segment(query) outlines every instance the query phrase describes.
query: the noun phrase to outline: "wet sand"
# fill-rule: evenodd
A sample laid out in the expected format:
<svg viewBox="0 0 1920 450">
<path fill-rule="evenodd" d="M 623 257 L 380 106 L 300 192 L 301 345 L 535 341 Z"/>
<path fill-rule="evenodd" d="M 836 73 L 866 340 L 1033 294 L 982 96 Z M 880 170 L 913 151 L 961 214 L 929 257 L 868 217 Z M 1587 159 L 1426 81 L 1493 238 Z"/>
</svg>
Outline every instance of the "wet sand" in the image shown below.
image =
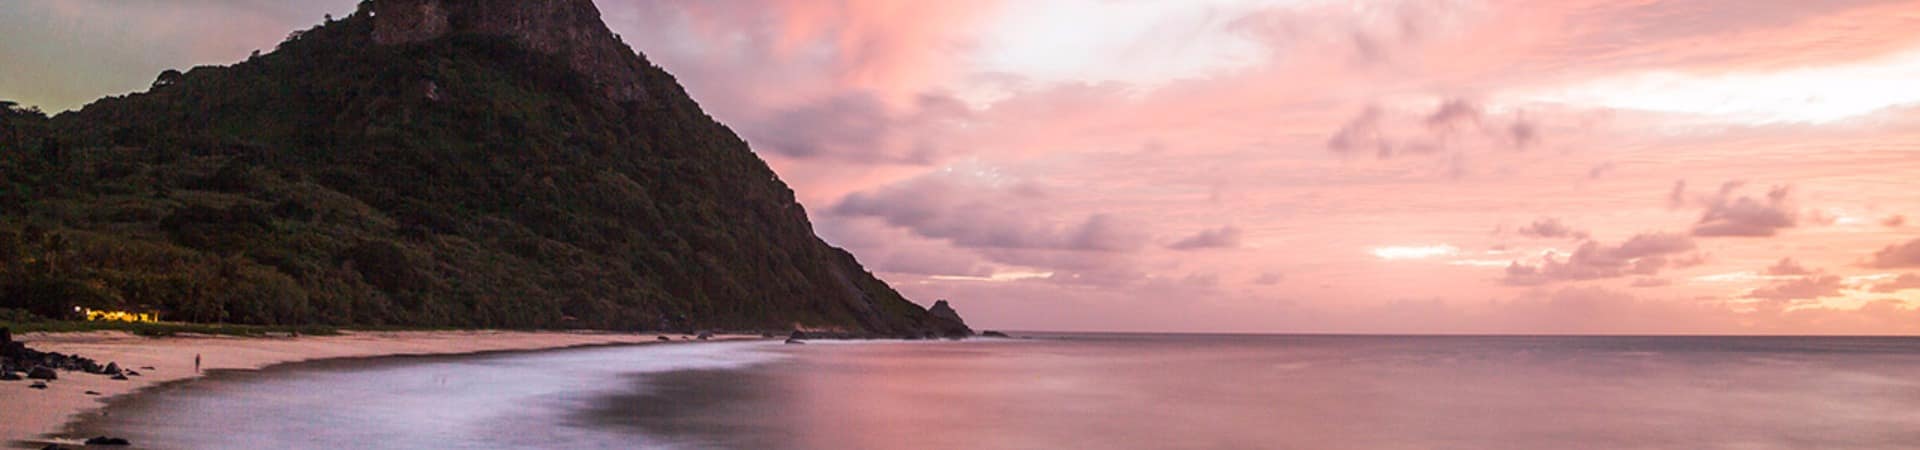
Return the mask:
<svg viewBox="0 0 1920 450">
<path fill-rule="evenodd" d="M 79 333 L 25 333 L 15 338 L 38 350 L 75 354 L 142 373 L 123 382 L 99 375 L 63 371 L 47 390 L 30 389 L 27 381 L 0 382 L 0 442 L 32 449 L 49 443 L 76 444 L 86 436 L 60 436 L 66 424 L 98 414 L 107 401 L 166 383 L 192 380 L 215 371 L 252 371 L 279 364 L 328 359 L 415 355 L 447 355 L 505 351 L 538 350 L 587 346 L 660 343 L 658 335 L 593 332 L 444 331 L 348 332 L 334 336 L 308 336 L 288 338 L 245 338 L 218 336 L 147 338 L 121 332 L 106 331 Z M 758 339 L 749 335 L 721 335 L 716 340 Z M 201 372 L 194 371 L 195 355 L 201 358 Z M 682 343 L 682 335 L 667 335 Z"/>
</svg>

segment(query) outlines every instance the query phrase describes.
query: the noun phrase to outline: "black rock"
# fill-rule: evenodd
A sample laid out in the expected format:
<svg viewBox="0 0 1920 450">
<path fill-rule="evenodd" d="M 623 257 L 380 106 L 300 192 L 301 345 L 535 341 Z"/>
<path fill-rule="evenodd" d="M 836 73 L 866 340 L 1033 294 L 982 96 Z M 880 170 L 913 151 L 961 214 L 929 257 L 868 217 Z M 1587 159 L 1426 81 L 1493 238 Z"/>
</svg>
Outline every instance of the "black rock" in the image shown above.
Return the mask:
<svg viewBox="0 0 1920 450">
<path fill-rule="evenodd" d="M 151 366 L 143 366 L 139 368 L 142 370 L 149 370 L 149 371 L 153 370 L 157 370 L 155 367 Z"/>
<path fill-rule="evenodd" d="M 14 381 L 21 380 L 23 377 L 18 373 L 14 371 L 10 370 L 0 371 L 0 381 Z"/>
<path fill-rule="evenodd" d="M 934 305 L 927 310 L 930 316 L 934 319 L 932 324 L 935 328 L 937 335 L 926 337 L 930 339 L 941 337 L 966 337 L 971 336 L 973 332 L 959 315 L 947 301 L 943 299 L 936 301 Z"/>
<path fill-rule="evenodd" d="M 92 438 L 87 439 L 83 444 L 90 446 L 126 446 L 131 445 L 127 439 L 114 437 L 101 436 L 97 436 Z"/>
<path fill-rule="evenodd" d="M 713 333 L 709 332 L 702 331 L 697 335 L 697 339 L 702 340 L 708 340 L 713 337 Z"/>
<path fill-rule="evenodd" d="M 1009 336 L 1003 332 L 991 330 L 987 330 L 980 333 L 982 337 L 1009 338 Z"/>
<path fill-rule="evenodd" d="M 805 344 L 806 342 L 798 338 L 790 338 L 785 341 L 785 344 Z"/>
<path fill-rule="evenodd" d="M 666 336 L 657 336 L 657 340 L 662 341 L 671 341 L 671 338 L 670 338 Z"/>
<path fill-rule="evenodd" d="M 114 362 L 109 362 L 103 370 L 103 373 L 113 375 L 118 375 L 122 373 L 122 369 Z"/>
<path fill-rule="evenodd" d="M 35 381 L 28 387 L 35 389 L 47 389 L 48 385 L 43 381 Z"/>
<path fill-rule="evenodd" d="M 63 450 L 65 449 L 57 444 L 48 444 L 39 450 Z"/>
<path fill-rule="evenodd" d="M 4 346 L 4 345 L 12 342 L 12 339 L 10 329 L 7 327 L 0 327 L 0 346 Z"/>
<path fill-rule="evenodd" d="M 131 370 L 127 370 L 123 372 L 123 375 L 130 376 L 141 376 L 141 373 L 137 371 Z"/>
<path fill-rule="evenodd" d="M 96 391 L 89 390 L 82 392 L 86 395 L 95 396 L 101 395 L 101 393 Z"/>
<path fill-rule="evenodd" d="M 111 376 L 110 379 L 115 380 L 128 380 L 128 377 L 124 374 L 120 374 L 116 373 Z"/>
<path fill-rule="evenodd" d="M 53 369 L 46 366 L 36 366 L 28 371 L 27 378 L 31 379 L 48 380 L 58 380 L 58 373 Z"/>
<path fill-rule="evenodd" d="M 795 330 L 789 335 L 789 339 L 808 339 L 808 335 L 804 332 L 799 330 Z"/>
</svg>

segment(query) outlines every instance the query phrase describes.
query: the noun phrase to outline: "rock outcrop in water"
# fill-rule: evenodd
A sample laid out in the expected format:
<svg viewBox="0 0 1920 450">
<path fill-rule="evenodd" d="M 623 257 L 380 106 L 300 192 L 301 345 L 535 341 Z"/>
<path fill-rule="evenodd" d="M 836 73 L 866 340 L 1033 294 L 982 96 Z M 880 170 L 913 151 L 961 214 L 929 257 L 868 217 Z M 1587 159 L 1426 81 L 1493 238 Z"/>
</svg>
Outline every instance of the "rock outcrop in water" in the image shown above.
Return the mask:
<svg viewBox="0 0 1920 450">
<path fill-rule="evenodd" d="M 941 337 L 955 338 L 972 336 L 973 332 L 959 315 L 950 305 L 946 299 L 936 300 L 934 305 L 928 310 L 930 315 L 935 319 L 936 331 Z"/>
</svg>

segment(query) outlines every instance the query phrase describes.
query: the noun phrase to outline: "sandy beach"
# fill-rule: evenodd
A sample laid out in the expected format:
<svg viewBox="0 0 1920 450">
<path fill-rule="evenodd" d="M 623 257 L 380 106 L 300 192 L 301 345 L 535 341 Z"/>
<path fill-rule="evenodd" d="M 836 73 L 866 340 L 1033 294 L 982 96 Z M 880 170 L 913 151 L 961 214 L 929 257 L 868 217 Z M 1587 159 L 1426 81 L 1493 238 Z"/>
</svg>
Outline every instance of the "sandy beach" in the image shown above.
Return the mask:
<svg viewBox="0 0 1920 450">
<path fill-rule="evenodd" d="M 339 335 L 280 338 L 249 338 L 214 336 L 150 338 L 114 331 L 75 333 L 25 333 L 14 338 L 37 350 L 75 354 L 137 371 L 142 375 L 121 381 L 100 375 L 64 371 L 46 390 L 29 389 L 29 381 L 0 381 L 0 442 L 12 445 L 57 442 L 72 444 L 71 436 L 47 437 L 78 417 L 97 413 L 108 399 L 162 383 L 195 378 L 214 370 L 256 370 L 278 364 L 334 358 L 459 354 L 497 351 L 536 350 L 598 345 L 662 343 L 656 334 L 634 334 L 589 332 L 444 331 L 345 332 Z M 748 335 L 720 335 L 717 340 L 757 339 Z M 201 358 L 201 372 L 194 371 L 196 354 Z M 683 335 L 666 335 L 681 343 Z"/>
</svg>

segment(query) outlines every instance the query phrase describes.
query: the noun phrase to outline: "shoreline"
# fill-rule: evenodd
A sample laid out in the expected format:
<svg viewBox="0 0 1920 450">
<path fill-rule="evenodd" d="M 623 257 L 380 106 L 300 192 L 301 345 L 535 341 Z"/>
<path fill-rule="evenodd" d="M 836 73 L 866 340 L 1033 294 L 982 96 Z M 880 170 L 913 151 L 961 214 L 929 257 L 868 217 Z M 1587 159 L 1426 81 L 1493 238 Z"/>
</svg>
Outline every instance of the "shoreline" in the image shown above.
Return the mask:
<svg viewBox="0 0 1920 450">
<path fill-rule="evenodd" d="M 30 389 L 27 380 L 0 382 L 0 411 L 0 443 L 13 448 L 37 448 L 48 444 L 77 445 L 87 436 L 68 436 L 74 425 L 94 416 L 114 402 L 125 401 L 153 389 L 193 382 L 213 375 L 257 371 L 275 366 L 330 360 L 366 360 L 399 357 L 462 356 L 499 353 L 542 351 L 589 347 L 703 342 L 674 334 L 640 334 L 591 331 L 521 331 L 467 330 L 459 331 L 343 331 L 340 335 L 273 338 L 216 336 L 199 336 L 148 338 L 118 331 L 63 333 L 25 333 L 14 338 L 38 350 L 81 355 L 104 363 L 113 362 L 142 374 L 123 381 L 100 375 L 65 371 L 44 390 Z M 757 335 L 715 335 L 714 341 L 762 339 Z M 202 357 L 201 371 L 194 372 L 194 356 Z M 660 341 L 659 336 L 675 337 L 672 341 Z"/>
</svg>

